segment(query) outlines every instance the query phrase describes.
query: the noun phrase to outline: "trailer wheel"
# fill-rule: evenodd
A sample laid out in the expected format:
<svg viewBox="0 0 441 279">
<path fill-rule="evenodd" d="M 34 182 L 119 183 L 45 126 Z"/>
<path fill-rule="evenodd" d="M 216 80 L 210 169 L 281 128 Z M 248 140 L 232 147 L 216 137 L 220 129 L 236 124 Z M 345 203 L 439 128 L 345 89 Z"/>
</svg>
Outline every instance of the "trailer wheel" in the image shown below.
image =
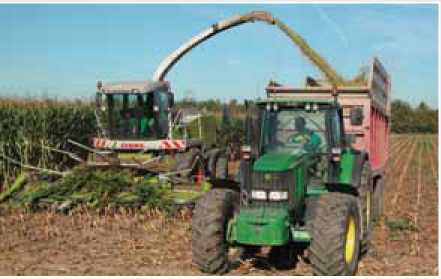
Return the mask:
<svg viewBox="0 0 441 279">
<path fill-rule="evenodd" d="M 380 219 L 383 213 L 384 203 L 384 178 L 380 178 L 378 179 L 377 179 L 375 184 L 373 196 L 373 212 L 372 217 L 373 215 L 373 221 L 376 222 Z"/>
<path fill-rule="evenodd" d="M 221 155 L 217 158 L 216 162 L 216 166 L 215 171 L 216 169 L 215 176 L 216 178 L 221 179 L 227 179 L 228 177 L 228 160 L 226 156 L 227 155 Z"/>
<path fill-rule="evenodd" d="M 197 201 L 193 214 L 192 223 L 192 260 L 195 265 L 204 272 L 209 273 L 217 273 L 221 274 L 227 272 L 232 263 L 232 258 L 229 254 L 231 248 L 226 239 L 226 234 L 228 221 L 232 218 L 239 205 L 239 196 L 238 192 L 228 189 L 212 189 Z"/>
<path fill-rule="evenodd" d="M 373 229 L 373 202 L 374 204 L 372 181 L 371 168 L 369 162 L 364 162 L 361 173 L 359 191 L 359 198 L 361 210 L 362 228 L 361 253 L 364 254 L 368 251 L 370 243 L 371 234 Z"/>
<path fill-rule="evenodd" d="M 359 259 L 361 230 L 360 229 L 360 217 L 357 198 L 347 194 L 333 192 L 321 194 L 316 206 L 313 223 L 312 238 L 309 248 L 309 257 L 312 267 L 314 275 L 321 275 L 325 276 L 334 275 L 344 275 L 348 276 L 356 274 Z"/>
</svg>

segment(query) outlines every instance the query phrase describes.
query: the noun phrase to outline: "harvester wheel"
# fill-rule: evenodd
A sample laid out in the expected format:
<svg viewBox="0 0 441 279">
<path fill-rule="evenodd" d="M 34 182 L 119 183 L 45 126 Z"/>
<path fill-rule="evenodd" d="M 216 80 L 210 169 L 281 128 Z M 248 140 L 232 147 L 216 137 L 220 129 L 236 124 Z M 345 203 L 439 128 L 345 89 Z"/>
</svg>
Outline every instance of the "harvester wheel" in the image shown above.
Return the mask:
<svg viewBox="0 0 441 279">
<path fill-rule="evenodd" d="M 384 178 L 379 178 L 376 182 L 374 189 L 373 200 L 373 210 L 372 214 L 373 218 L 373 221 L 378 222 L 381 217 L 383 213 L 384 203 Z"/>
<path fill-rule="evenodd" d="M 370 240 L 373 227 L 373 202 L 374 204 L 372 181 L 370 164 L 366 161 L 363 165 L 360 180 L 359 194 L 360 206 L 362 210 L 362 226 L 363 234 L 362 232 L 361 250 L 361 254 L 365 254 L 369 248 Z"/>
<path fill-rule="evenodd" d="M 228 177 L 228 160 L 226 156 L 227 155 L 221 155 L 217 158 L 216 163 L 216 170 L 215 177 L 219 179 L 227 179 Z"/>
<path fill-rule="evenodd" d="M 209 273 L 217 273 L 221 274 L 227 272 L 232 262 L 229 254 L 231 250 L 226 238 L 226 234 L 228 221 L 232 218 L 239 205 L 239 193 L 229 189 L 212 189 L 198 200 L 193 213 L 192 222 L 192 262 L 204 272 Z"/>
<path fill-rule="evenodd" d="M 191 148 L 190 150 L 184 153 L 178 153 L 176 156 L 176 171 L 191 170 L 181 176 L 183 176 L 189 179 L 193 177 L 200 176 L 205 176 L 205 166 L 203 156 L 201 151 L 197 148 Z"/>
<path fill-rule="evenodd" d="M 312 237 L 309 249 L 309 257 L 314 275 L 345 275 L 347 276 L 356 274 L 359 258 L 361 229 L 360 228 L 360 216 L 357 198 L 352 195 L 334 192 L 321 195 L 316 205 L 313 223 Z"/>
<path fill-rule="evenodd" d="M 219 179 L 227 179 L 228 177 L 228 161 L 227 156 L 222 150 L 218 149 L 212 153 L 210 154 L 208 162 L 210 175 L 212 178 Z"/>
</svg>

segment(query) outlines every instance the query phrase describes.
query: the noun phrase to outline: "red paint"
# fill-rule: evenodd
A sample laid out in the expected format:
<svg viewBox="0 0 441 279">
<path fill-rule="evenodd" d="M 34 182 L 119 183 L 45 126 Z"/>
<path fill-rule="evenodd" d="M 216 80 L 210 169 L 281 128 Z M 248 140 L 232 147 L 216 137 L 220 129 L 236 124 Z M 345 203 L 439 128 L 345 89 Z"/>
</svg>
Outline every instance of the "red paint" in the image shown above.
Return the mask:
<svg viewBox="0 0 441 279">
<path fill-rule="evenodd" d="M 203 168 L 202 167 L 198 167 L 195 177 L 195 182 L 197 185 L 201 185 L 205 177 Z"/>
<path fill-rule="evenodd" d="M 127 149 L 134 148 L 143 148 L 144 146 L 144 144 L 142 143 L 122 143 L 121 146 L 121 148 Z"/>
</svg>

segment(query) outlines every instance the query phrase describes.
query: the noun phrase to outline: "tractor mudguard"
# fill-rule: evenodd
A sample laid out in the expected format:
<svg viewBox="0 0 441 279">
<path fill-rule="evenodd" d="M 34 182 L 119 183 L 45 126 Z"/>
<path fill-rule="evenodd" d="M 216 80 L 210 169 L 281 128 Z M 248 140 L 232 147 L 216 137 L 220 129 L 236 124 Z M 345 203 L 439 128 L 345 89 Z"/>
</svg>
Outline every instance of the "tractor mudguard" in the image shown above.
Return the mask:
<svg viewBox="0 0 441 279">
<path fill-rule="evenodd" d="M 368 159 L 368 154 L 365 152 L 360 152 L 355 154 L 355 158 L 354 163 L 352 177 L 352 183 L 353 187 L 359 188 L 360 186 L 362 172 L 363 166 Z"/>
<path fill-rule="evenodd" d="M 339 175 L 339 179 L 338 180 L 340 184 L 348 185 L 356 189 L 360 186 L 360 179 L 364 163 L 364 162 L 368 160 L 368 156 L 366 152 L 360 152 L 356 151 L 354 152 L 347 152 L 343 153 L 341 160 L 341 171 Z"/>
</svg>

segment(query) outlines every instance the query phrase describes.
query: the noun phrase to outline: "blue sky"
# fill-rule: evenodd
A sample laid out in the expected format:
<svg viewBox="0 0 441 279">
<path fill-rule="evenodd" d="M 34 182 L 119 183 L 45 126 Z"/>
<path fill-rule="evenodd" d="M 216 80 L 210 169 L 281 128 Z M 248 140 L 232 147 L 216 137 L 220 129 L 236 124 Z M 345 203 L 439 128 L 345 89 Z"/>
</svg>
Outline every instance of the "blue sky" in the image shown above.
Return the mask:
<svg viewBox="0 0 441 279">
<path fill-rule="evenodd" d="M 103 5 L 28 5 L 0 5 L 0 95 L 51 96 L 81 98 L 94 96 L 96 80 L 110 81 L 150 79 L 156 67 L 165 56 L 186 40 L 213 23 L 232 15 L 253 10 L 268 10 L 298 32 L 343 75 L 351 77 L 374 56 L 378 56 L 392 76 L 393 97 L 403 99 L 414 104 L 424 101 L 433 107 L 438 107 L 438 7 L 434 4 L 419 5 L 365 4 L 352 5 L 306 4 L 263 5 L 257 4 L 221 4 Z M 271 78 L 287 85 L 303 85 L 305 75 L 320 75 L 280 31 L 274 27 L 261 23 L 244 25 L 221 34 L 196 48 L 186 56 L 172 69 L 167 78 L 171 83 L 177 97 L 190 96 L 199 99 L 214 97 L 223 100 L 263 97 L 266 84 Z"/>
</svg>

